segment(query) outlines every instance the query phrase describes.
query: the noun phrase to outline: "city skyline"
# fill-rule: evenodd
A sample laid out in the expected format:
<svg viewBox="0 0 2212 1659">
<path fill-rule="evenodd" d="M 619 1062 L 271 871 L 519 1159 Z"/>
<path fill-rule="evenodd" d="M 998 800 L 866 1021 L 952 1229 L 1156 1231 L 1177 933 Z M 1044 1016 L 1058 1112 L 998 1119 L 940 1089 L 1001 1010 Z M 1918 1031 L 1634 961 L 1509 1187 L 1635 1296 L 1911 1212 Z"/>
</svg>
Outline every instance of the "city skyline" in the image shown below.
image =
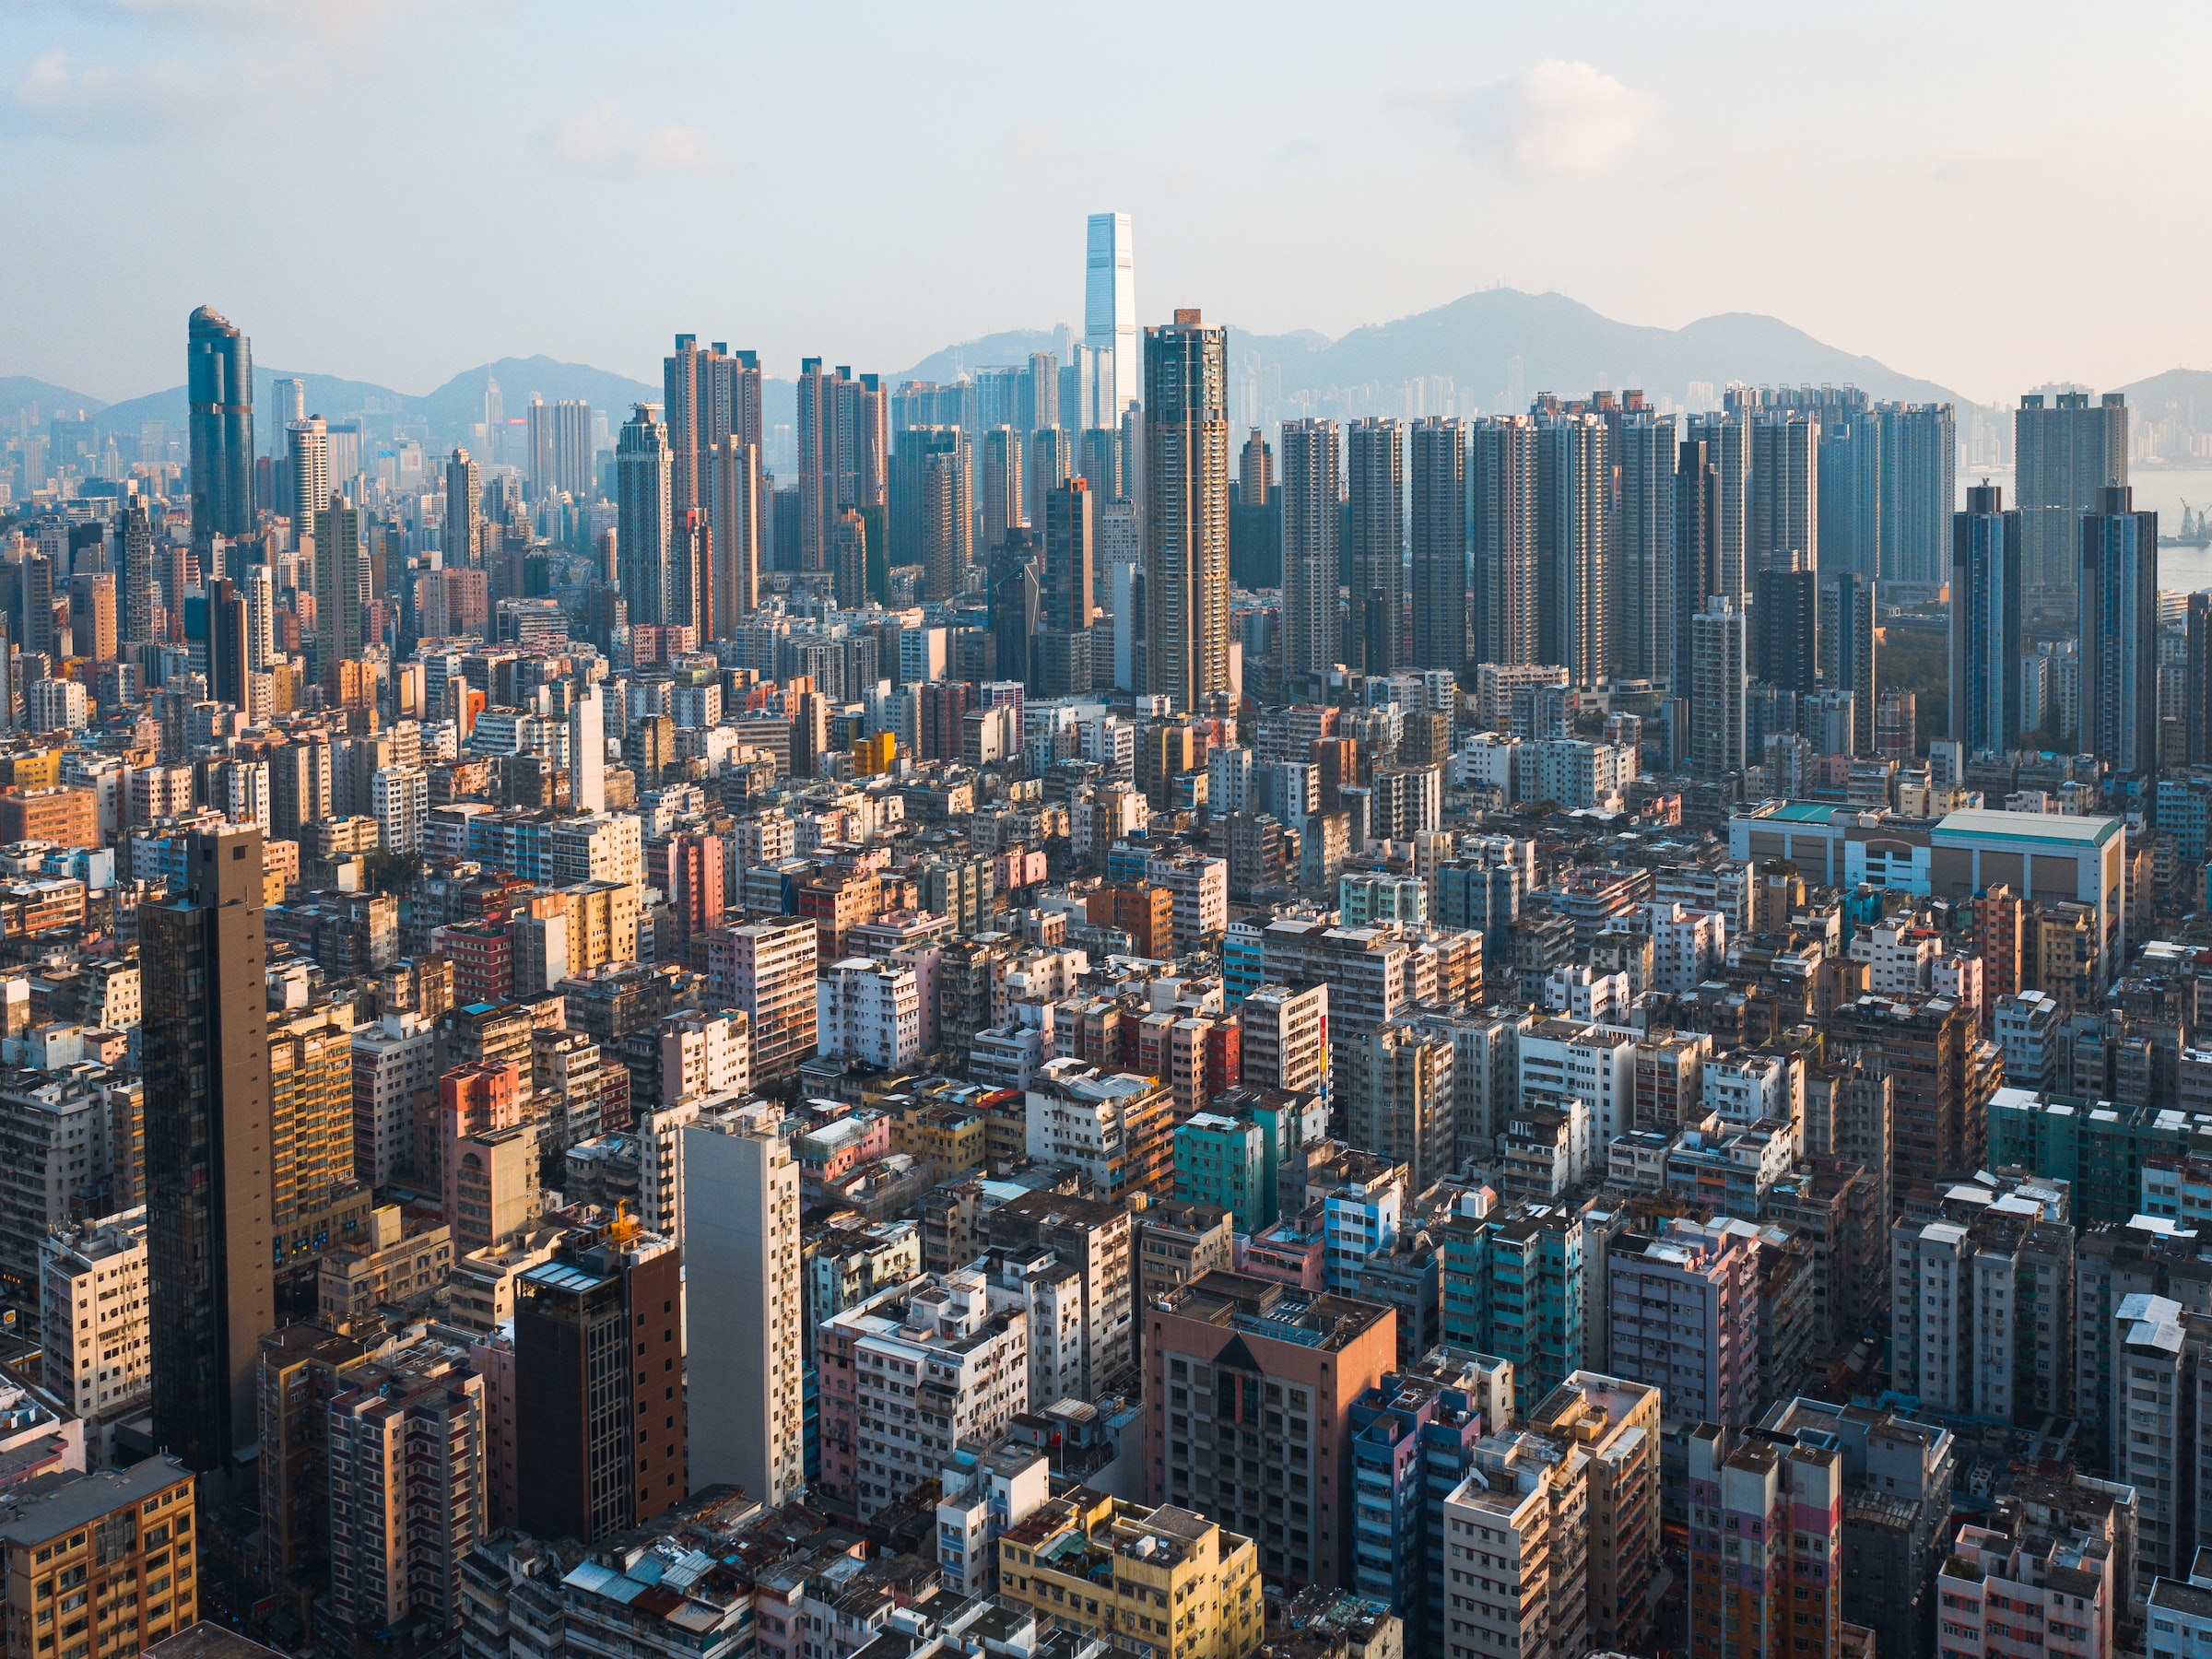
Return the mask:
<svg viewBox="0 0 2212 1659">
<path fill-rule="evenodd" d="M 11 153 L 6 200 L 28 221 L 55 218 L 79 192 L 127 194 L 149 155 L 229 177 L 241 199 L 312 199 L 341 184 L 364 226 L 426 206 L 456 158 L 491 214 L 504 196 L 569 203 L 604 228 L 512 274 L 501 238 L 457 239 L 433 268 L 406 237 L 361 236 L 335 262 L 312 240 L 260 248 L 158 193 L 134 206 L 135 222 L 167 253 L 159 262 L 35 261 L 22 275 L 21 333 L 0 342 L 5 367 L 107 398 L 147 390 L 147 366 L 168 358 L 159 319 L 207 300 L 254 320 L 266 359 L 429 385 L 459 363 L 535 351 L 644 372 L 684 317 L 756 319 L 763 360 L 783 366 L 835 336 L 841 359 L 892 366 L 1004 326 L 1083 325 L 1071 197 L 1131 215 L 1147 261 L 1139 322 L 1159 323 L 1178 301 L 1263 334 L 1312 327 L 1334 336 L 1496 285 L 1572 295 L 1606 315 L 1664 326 L 1736 311 L 1763 313 L 1988 402 L 2060 377 L 2106 386 L 2212 357 L 2212 331 L 2178 285 L 2107 274 L 2094 246 L 2053 242 L 2043 258 L 1983 266 L 1972 283 L 1930 283 L 1914 273 L 1968 254 L 1971 227 L 2079 189 L 2109 215 L 2162 227 L 2208 161 L 2183 125 L 2184 68 L 2207 23 L 2182 11 L 2074 23 L 2055 15 L 2014 41 L 1943 16 L 1915 18 L 1915 53 L 1794 18 L 1672 31 L 1653 19 L 1562 20 L 1405 10 L 1309 54 L 1219 22 L 1177 17 L 1188 53 L 1146 53 L 1147 20 L 1087 50 L 1072 77 L 1117 99 L 1127 142 L 1090 143 L 1080 120 L 1023 119 L 991 99 L 950 118 L 953 148 L 989 165 L 1002 203 L 976 232 L 935 193 L 889 191 L 872 209 L 875 245 L 902 248 L 895 290 L 821 237 L 765 237 L 749 227 L 800 222 L 841 166 L 896 154 L 894 112 L 914 87 L 988 76 L 965 42 L 888 14 L 858 43 L 804 17 L 749 27 L 674 7 L 608 19 L 576 12 L 526 37 L 476 8 L 382 0 L 296 20 L 248 1 L 29 7 L 0 67 L 0 143 Z M 1841 159 L 1715 137 L 1711 116 L 1774 57 L 1798 65 L 1800 96 L 1865 118 L 1872 137 Z M 742 189 L 754 207 L 696 257 L 652 273 L 653 304 L 602 302 L 640 282 L 629 233 L 684 201 Z M 826 144 L 758 166 L 762 135 L 792 126 L 806 65 L 834 61 L 858 114 Z M 742 116 L 668 67 L 742 44 L 756 89 Z M 1147 114 L 1184 105 L 1205 85 L 1222 136 L 1195 157 L 1150 134 Z M 1073 24 L 1007 17 L 994 62 L 1064 61 Z M 291 142 L 366 121 L 380 131 L 378 166 L 355 169 L 343 141 Z M 1799 257 L 1844 226 L 1881 264 Z M 456 77 L 497 50 L 526 67 L 462 94 Z M 1198 72 L 1212 44 L 1251 68 L 1217 88 Z M 222 72 L 233 113 L 218 126 L 200 103 Z M 1404 159 L 1376 174 L 1361 155 L 1378 138 Z M 2184 265 L 2200 235 L 2184 228 L 2162 241 Z"/>
</svg>

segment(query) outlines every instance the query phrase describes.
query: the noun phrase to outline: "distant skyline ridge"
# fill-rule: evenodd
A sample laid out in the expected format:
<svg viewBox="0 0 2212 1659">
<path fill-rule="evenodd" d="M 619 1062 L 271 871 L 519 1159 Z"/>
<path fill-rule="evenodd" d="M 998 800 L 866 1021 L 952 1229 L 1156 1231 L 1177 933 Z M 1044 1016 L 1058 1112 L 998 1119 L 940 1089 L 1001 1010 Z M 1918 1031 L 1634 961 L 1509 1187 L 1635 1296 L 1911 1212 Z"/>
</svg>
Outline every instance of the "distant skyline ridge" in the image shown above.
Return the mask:
<svg viewBox="0 0 2212 1659">
<path fill-rule="evenodd" d="M 1727 383 L 1853 383 L 1878 399 L 1974 402 L 1955 390 L 1829 345 L 1773 316 L 1728 312 L 1671 329 L 1619 323 L 1565 295 L 1496 288 L 1333 339 L 1313 330 L 1261 335 L 1228 324 L 1232 419 L 1264 425 L 1300 414 L 1406 413 L 1409 388 L 1435 412 L 1515 412 L 1543 391 L 1569 394 L 1633 388 L 1688 406 L 1708 400 Z M 262 405 L 276 379 L 304 380 L 308 409 L 336 420 L 358 413 L 424 421 L 442 440 L 481 420 L 487 380 L 498 380 L 509 416 L 518 418 L 533 392 L 549 400 L 581 397 L 618 417 L 634 401 L 660 401 L 658 381 L 540 354 L 474 365 L 422 394 L 345 376 L 255 364 L 255 405 Z M 42 413 L 84 408 L 103 429 L 135 431 L 146 420 L 166 420 L 181 430 L 187 418 L 183 384 L 113 403 L 39 377 L 0 375 L 0 419 L 35 405 Z M 949 380 L 982 368 L 1025 365 L 1031 355 L 1085 340 L 1087 322 L 1000 331 L 947 346 L 882 377 L 892 387 L 910 380 Z M 2117 387 L 2133 405 L 2212 428 L 2212 371 L 2178 368 Z M 767 366 L 771 424 L 790 419 L 792 381 Z M 675 317 L 669 335 L 697 325 L 736 339 L 744 333 L 700 318 Z M 2025 385 L 1994 405 L 2009 406 Z"/>
</svg>

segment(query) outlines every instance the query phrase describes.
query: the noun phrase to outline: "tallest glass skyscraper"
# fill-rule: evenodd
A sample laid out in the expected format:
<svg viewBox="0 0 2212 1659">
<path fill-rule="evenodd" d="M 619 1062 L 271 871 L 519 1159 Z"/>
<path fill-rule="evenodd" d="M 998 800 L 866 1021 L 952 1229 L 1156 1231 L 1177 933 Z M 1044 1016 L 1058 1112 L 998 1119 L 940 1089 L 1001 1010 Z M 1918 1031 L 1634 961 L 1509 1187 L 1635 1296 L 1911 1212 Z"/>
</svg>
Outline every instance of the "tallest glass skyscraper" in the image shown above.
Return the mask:
<svg viewBox="0 0 2212 1659">
<path fill-rule="evenodd" d="M 254 523 L 253 472 L 253 374 L 250 344 L 244 333 L 211 308 L 204 306 L 193 312 L 188 324 L 188 388 L 192 515 L 194 545 L 205 548 L 215 535 L 243 535 L 252 530 Z"/>
</svg>

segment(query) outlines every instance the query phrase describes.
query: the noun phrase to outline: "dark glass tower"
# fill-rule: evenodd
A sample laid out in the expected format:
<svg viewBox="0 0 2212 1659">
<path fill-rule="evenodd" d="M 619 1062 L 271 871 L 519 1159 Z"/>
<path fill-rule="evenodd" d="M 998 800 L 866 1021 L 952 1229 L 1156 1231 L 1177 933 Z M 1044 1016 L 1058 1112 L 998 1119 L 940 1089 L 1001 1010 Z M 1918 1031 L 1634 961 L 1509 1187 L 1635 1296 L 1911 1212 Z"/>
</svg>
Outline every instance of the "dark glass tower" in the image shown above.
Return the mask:
<svg viewBox="0 0 2212 1659">
<path fill-rule="evenodd" d="M 253 475 L 253 375 L 250 344 L 244 334 L 208 306 L 194 311 L 188 322 L 188 367 L 189 433 L 193 537 L 194 546 L 206 550 L 214 535 L 247 535 L 254 525 Z"/>
<path fill-rule="evenodd" d="M 274 1325 L 270 1155 L 271 1089 L 265 1012 L 263 838 L 257 828 L 227 826 L 189 835 L 182 896 L 141 910 L 145 1002 L 143 1017 L 154 1438 L 196 1471 L 219 1469 L 257 1440 L 255 1382 L 258 1339 Z"/>
<path fill-rule="evenodd" d="M 2024 631 L 2025 537 L 2022 513 L 2003 509 L 2001 488 L 1985 485 L 1969 488 L 1967 509 L 1953 515 L 1949 668 L 1950 735 L 1971 754 L 2017 748 L 2021 734 L 2022 660 L 2027 653 Z"/>
<path fill-rule="evenodd" d="M 2100 757 L 2115 774 L 2146 778 L 2156 771 L 2158 755 L 2158 689 L 2157 513 L 2134 510 L 2130 487 L 2106 487 L 2099 509 L 2080 515 L 2079 648 L 2082 653 L 2080 743 L 2083 751 Z"/>
</svg>

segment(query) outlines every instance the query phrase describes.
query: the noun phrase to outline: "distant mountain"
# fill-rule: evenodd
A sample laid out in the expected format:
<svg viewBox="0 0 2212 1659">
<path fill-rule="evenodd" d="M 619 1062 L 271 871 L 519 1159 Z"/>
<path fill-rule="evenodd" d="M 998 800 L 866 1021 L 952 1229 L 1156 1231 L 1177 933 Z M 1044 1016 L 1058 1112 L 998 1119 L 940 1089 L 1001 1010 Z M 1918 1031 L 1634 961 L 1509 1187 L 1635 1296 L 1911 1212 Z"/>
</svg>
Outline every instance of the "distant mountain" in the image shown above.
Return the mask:
<svg viewBox="0 0 2212 1659">
<path fill-rule="evenodd" d="M 1509 411 L 1543 391 L 1579 395 L 1599 387 L 1638 388 L 1688 403 L 1691 383 L 1851 383 L 1882 399 L 1965 401 L 1938 384 L 1897 372 L 1875 359 L 1846 353 L 1770 316 L 1736 312 L 1706 318 L 1676 330 L 1618 323 L 1563 295 L 1499 288 L 1474 293 L 1441 307 L 1386 324 L 1360 328 L 1332 343 L 1317 335 L 1254 336 L 1231 328 L 1231 356 L 1251 362 L 1272 401 L 1278 375 L 1283 398 L 1302 391 L 1323 404 L 1369 390 L 1371 402 L 1389 404 L 1383 390 L 1430 377 L 1450 376 L 1460 410 Z"/>
<path fill-rule="evenodd" d="M 1966 401 L 1935 382 L 1898 372 L 1877 359 L 1839 350 L 1774 318 L 1750 313 L 1717 314 L 1676 330 L 1622 324 L 1565 296 L 1500 288 L 1480 291 L 1409 317 L 1357 329 L 1336 340 L 1313 331 L 1262 335 L 1229 324 L 1230 352 L 1236 371 L 1253 375 L 1261 409 L 1279 414 L 1293 405 L 1340 415 L 1399 409 L 1408 382 L 1450 378 L 1453 407 L 1497 411 L 1518 408 L 1542 391 L 1580 395 L 1598 387 L 1636 388 L 1691 404 L 1691 383 L 1852 383 L 1880 399 Z M 980 367 L 1024 363 L 1030 352 L 1053 349 L 1055 334 L 1033 329 L 1000 332 L 936 351 L 890 381 L 949 380 Z"/>
<path fill-rule="evenodd" d="M 459 433 L 483 419 L 488 382 L 497 378 L 507 417 L 521 418 L 534 394 L 549 402 L 579 398 L 607 413 L 610 429 L 618 429 L 636 402 L 662 403 L 664 388 L 586 365 L 569 363 L 541 354 L 524 359 L 508 358 L 464 371 L 424 396 L 406 398 L 404 413 L 410 418 L 428 420 L 434 433 Z"/>
<path fill-rule="evenodd" d="M 507 358 L 462 371 L 426 395 L 412 396 L 384 386 L 333 376 L 256 367 L 254 394 L 257 425 L 275 420 L 275 383 L 281 379 L 303 380 L 306 413 L 337 420 L 357 416 L 426 421 L 435 442 L 462 441 L 483 418 L 488 382 L 497 378 L 508 417 L 520 418 L 533 393 L 549 401 L 580 397 L 610 413 L 611 424 L 618 426 L 634 401 L 661 401 L 661 388 L 601 370 L 540 355 L 524 359 Z M 104 429 L 135 434 L 145 420 L 160 419 L 182 430 L 187 416 L 186 389 L 182 385 L 100 409 L 98 423 Z M 275 447 L 270 431 L 257 430 L 256 442 L 264 451 Z M 6 409 L 6 388 L 19 382 L 0 381 L 0 413 Z"/>
<path fill-rule="evenodd" d="M 44 418 L 57 412 L 83 410 L 96 414 L 108 406 L 100 399 L 29 376 L 0 376 L 0 418 L 13 419 L 27 409 L 35 407 Z"/>
<path fill-rule="evenodd" d="M 2178 368 L 2116 388 L 2124 394 L 2131 409 L 2158 417 L 2171 413 L 2182 418 L 2183 425 L 2192 431 L 2212 427 L 2212 371 Z M 2196 418 L 2201 411 L 2202 423 Z"/>
</svg>

